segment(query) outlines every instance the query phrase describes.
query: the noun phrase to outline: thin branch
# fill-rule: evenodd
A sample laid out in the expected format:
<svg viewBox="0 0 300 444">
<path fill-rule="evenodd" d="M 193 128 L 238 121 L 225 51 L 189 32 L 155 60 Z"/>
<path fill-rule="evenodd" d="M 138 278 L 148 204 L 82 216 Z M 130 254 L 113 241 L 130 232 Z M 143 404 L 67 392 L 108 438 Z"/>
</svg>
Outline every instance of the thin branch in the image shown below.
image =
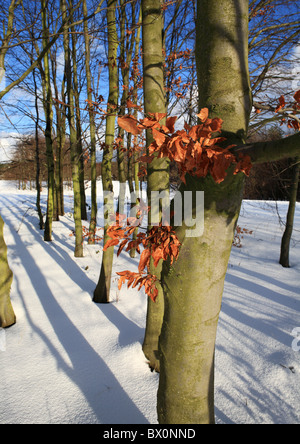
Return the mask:
<svg viewBox="0 0 300 444">
<path fill-rule="evenodd" d="M 68 29 L 82 23 L 87 20 L 92 18 L 102 10 L 101 7 L 104 0 L 101 0 L 97 8 L 93 13 L 86 17 L 78 21 L 68 25 L 68 17 L 64 20 L 56 35 L 49 42 L 41 52 L 38 57 L 26 71 L 16 80 L 9 85 L 2 91 L 0 93 L 0 100 L 10 91 L 16 86 L 22 82 L 39 64 L 41 62 L 45 55 L 62 34 L 65 29 Z M 68 13 L 74 12 L 73 11 L 78 8 L 78 4 L 73 10 Z M 82 2 L 80 0 L 79 4 Z"/>
</svg>

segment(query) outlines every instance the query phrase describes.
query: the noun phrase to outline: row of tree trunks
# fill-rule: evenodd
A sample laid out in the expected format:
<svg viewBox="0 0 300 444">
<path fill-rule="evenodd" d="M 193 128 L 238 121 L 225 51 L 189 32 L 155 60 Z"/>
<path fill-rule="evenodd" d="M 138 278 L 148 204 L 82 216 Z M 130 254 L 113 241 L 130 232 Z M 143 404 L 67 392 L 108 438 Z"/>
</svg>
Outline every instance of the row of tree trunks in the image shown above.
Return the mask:
<svg viewBox="0 0 300 444">
<path fill-rule="evenodd" d="M 82 220 L 87 220 L 87 214 L 84 181 L 84 173 L 79 96 L 79 89 L 77 75 L 76 46 L 76 37 L 72 33 L 72 50 L 71 52 L 69 33 L 66 27 L 64 33 L 65 69 L 65 78 L 62 83 L 62 95 L 64 95 L 64 83 L 66 78 L 68 106 L 61 109 L 60 105 L 56 79 L 56 68 L 54 58 L 51 56 L 53 78 L 55 93 L 55 105 L 53 105 L 50 76 L 49 52 L 44 55 L 44 66 L 40 65 L 44 95 L 44 109 L 46 120 L 45 136 L 46 142 L 48 173 L 48 189 L 47 208 L 44 237 L 45 241 L 52 241 L 52 220 L 59 220 L 59 216 L 64 214 L 62 167 L 62 158 L 66 137 L 66 131 L 65 122 L 67 113 L 70 130 L 70 149 L 74 195 L 75 244 L 75 257 L 83 257 Z M 47 9 L 45 0 L 41 0 L 42 8 L 43 36 L 43 49 L 49 45 L 49 30 L 47 16 Z M 54 156 L 53 135 L 53 106 L 56 108 L 57 126 L 56 151 Z M 67 21 L 67 4 L 62 0 L 63 21 Z M 73 23 L 73 13 L 70 13 L 70 23 Z"/>
</svg>

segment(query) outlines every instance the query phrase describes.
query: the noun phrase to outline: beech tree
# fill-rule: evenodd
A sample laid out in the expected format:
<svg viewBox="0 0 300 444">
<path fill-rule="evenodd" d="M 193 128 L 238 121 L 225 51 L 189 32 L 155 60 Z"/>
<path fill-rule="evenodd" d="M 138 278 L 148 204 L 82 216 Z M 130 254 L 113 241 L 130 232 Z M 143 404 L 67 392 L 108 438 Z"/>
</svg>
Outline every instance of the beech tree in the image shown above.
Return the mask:
<svg viewBox="0 0 300 444">
<path fill-rule="evenodd" d="M 44 108 L 46 120 L 45 136 L 46 142 L 46 148 L 48 172 L 48 188 L 47 209 L 45 226 L 44 237 L 45 241 L 52 241 L 52 224 L 54 213 L 55 194 L 54 169 L 53 141 L 52 136 L 53 109 L 52 108 L 52 96 L 50 74 L 49 52 L 46 52 L 44 56 L 44 80 L 43 84 L 44 94 Z M 47 12 L 46 4 L 45 0 L 41 0 L 41 8 L 43 31 L 43 48 L 45 49 L 49 41 L 49 35 Z"/>
<path fill-rule="evenodd" d="M 74 211 L 75 233 L 75 257 L 83 257 L 83 244 L 81 202 L 80 175 L 80 164 L 76 126 L 75 119 L 74 88 L 73 79 L 72 75 L 74 71 L 74 66 L 72 70 L 71 59 L 71 54 L 69 33 L 67 27 L 64 31 L 64 46 L 65 68 L 65 72 L 67 88 L 68 106 L 67 114 L 68 118 L 70 135 L 70 146 L 72 170 L 73 191 L 74 197 Z M 66 20 L 67 14 L 66 0 L 61 0 L 61 8 L 64 20 Z"/>
<path fill-rule="evenodd" d="M 164 88 L 164 71 L 163 48 L 163 14 L 161 0 L 142 0 L 142 34 L 143 56 L 144 101 L 144 109 L 146 116 L 150 113 L 166 113 L 166 100 Z M 164 311 L 164 300 L 162 290 L 160 287 L 160 295 L 155 303 L 148 297 L 146 329 L 143 345 L 143 351 L 148 360 L 151 367 L 157 370 L 159 369 L 158 348 L 158 340 L 160 333 Z M 147 172 L 147 186 L 148 202 L 151 203 L 151 194 L 153 191 L 164 192 L 169 192 L 169 159 L 155 159 L 148 165 Z M 152 274 L 160 278 L 162 262 L 155 268 L 152 262 L 150 266 Z M 153 140 L 152 132 L 148 130 L 146 134 L 146 143 L 148 147 Z M 151 221 L 151 210 L 148 217 Z M 147 228 L 151 230 L 151 225 Z"/>
<path fill-rule="evenodd" d="M 11 287 L 13 276 L 12 271 L 10 270 L 7 258 L 7 247 L 4 238 L 4 222 L 0 214 L 0 327 L 4 328 L 13 325 L 16 321 L 16 317 L 11 303 L 10 294 Z M 20 1 L 12 0 L 8 9 L 7 26 L 3 22 L 3 31 L 2 42 L 0 48 L 0 85 L 5 75 L 5 58 L 11 38 L 13 33 L 15 9 L 20 5 Z"/>
<path fill-rule="evenodd" d="M 12 325 L 16 322 L 16 317 L 11 303 L 10 294 L 11 286 L 13 278 L 13 274 L 9 267 L 7 259 L 7 247 L 5 243 L 3 234 L 4 226 L 4 222 L 0 214 L 0 327 L 4 328 L 8 327 Z"/>
<path fill-rule="evenodd" d="M 293 230 L 294 222 L 294 218 L 296 207 L 298 188 L 299 183 L 300 167 L 300 158 L 299 155 L 296 159 L 291 159 L 292 173 L 292 178 L 290 190 L 290 194 L 289 205 L 287 214 L 286 219 L 286 225 L 282 239 L 281 245 L 280 258 L 279 262 L 283 267 L 288 268 L 290 265 L 289 255 L 290 249 L 290 244 Z"/>
<path fill-rule="evenodd" d="M 95 244 L 95 239 L 97 211 L 97 189 L 96 180 L 97 176 L 96 171 L 96 135 L 95 118 L 92 105 L 89 105 L 89 112 L 90 134 L 90 146 L 91 168 L 91 211 L 89 233 L 89 244 Z M 84 23 L 84 31 L 85 53 L 85 66 L 87 94 L 88 101 L 91 102 L 92 100 L 92 84 L 90 64 L 90 39 L 88 25 L 87 20 Z M 88 14 L 87 9 L 87 5 L 86 0 L 83 0 L 83 15 L 85 19 Z"/>
<path fill-rule="evenodd" d="M 65 88 L 65 76 L 63 79 L 60 88 L 57 76 L 57 47 L 55 51 L 50 51 L 51 64 L 52 68 L 52 78 L 55 98 L 54 103 L 56 118 L 56 131 L 55 150 L 54 155 L 56 160 L 55 163 L 55 215 L 57 220 L 59 220 L 59 216 L 64 216 L 64 197 L 63 174 L 63 165 L 64 161 L 63 159 L 66 141 L 66 105 L 59 100 L 60 96 L 64 98 Z"/>
<path fill-rule="evenodd" d="M 131 203 L 132 207 L 139 203 L 140 193 L 139 170 L 139 166 L 138 159 L 139 155 L 138 150 L 138 137 L 136 134 L 132 139 L 130 133 L 128 133 L 127 145 L 128 147 L 128 180 L 130 193 L 135 197 L 136 201 Z M 138 21 L 139 26 L 136 33 L 134 45 L 134 54 L 132 68 L 133 85 L 131 94 L 132 102 L 136 107 L 133 112 L 136 119 L 138 116 L 138 75 L 140 74 L 139 67 L 140 42 L 141 38 L 142 10 L 140 5 Z M 137 226 L 133 234 L 132 239 L 136 241 L 139 230 Z M 136 255 L 136 249 L 133 247 L 130 252 L 130 255 L 133 259 Z"/>
<path fill-rule="evenodd" d="M 196 237 L 190 237 L 185 219 L 181 225 L 168 228 L 169 239 L 166 238 L 162 228 L 147 239 L 141 238 L 146 249 L 141 255 L 139 273 L 120 272 L 120 286 L 128 280 L 128 285 L 145 285 L 146 292 L 155 300 L 160 296 L 154 280 L 149 285 L 149 280 L 153 278 L 149 264 L 151 255 L 158 265 L 160 256 L 164 258 L 160 281 L 164 298 L 164 316 L 159 342 L 160 372 L 157 407 L 159 423 L 164 424 L 214 423 L 214 358 L 216 334 L 226 273 L 236 226 L 242 201 L 245 173 L 249 173 L 250 164 L 298 156 L 300 151 L 299 133 L 279 141 L 246 143 L 252 103 L 248 61 L 248 48 L 249 0 L 198 0 L 197 19 L 196 55 L 200 112 L 198 116 L 201 123 L 195 127 L 185 126 L 185 130 L 175 132 L 169 119 L 164 126 L 159 123 L 160 117 L 156 116 L 152 133 L 155 139 L 149 148 L 150 155 L 177 159 L 182 168 L 182 183 L 179 190 L 184 203 L 186 192 L 204 192 L 204 233 Z M 149 275 L 144 277 L 141 273 L 147 264 Z M 193 217 L 197 213 L 196 198 L 193 202 Z M 129 130 L 132 123 L 123 125 Z M 158 66 L 154 58 L 151 66 Z M 166 251 L 170 256 L 166 261 Z M 222 137 L 214 137 L 214 133 Z"/>
<path fill-rule="evenodd" d="M 160 423 L 214 423 L 214 354 L 216 331 L 221 304 L 224 283 L 233 237 L 242 199 L 244 176 L 240 174 L 234 175 L 230 169 L 223 183 L 217 184 L 209 177 L 197 180 L 188 176 L 185 185 L 181 185 L 181 193 L 185 190 L 201 190 L 205 192 L 205 229 L 202 238 L 187 238 L 185 226 L 178 228 L 176 232 L 182 245 L 177 262 L 172 266 L 165 262 L 162 276 L 166 307 L 160 342 L 161 369 L 158 396 L 158 413 Z M 272 143 L 245 145 L 252 103 L 248 65 L 248 20 L 249 0 L 230 1 L 224 0 L 198 0 L 196 56 L 198 76 L 199 100 L 199 107 L 208 107 L 211 116 L 219 116 L 223 121 L 223 136 L 227 139 L 225 144 L 235 144 L 241 148 L 233 148 L 233 152 L 250 155 L 252 163 L 292 156 L 300 150 L 298 134 L 278 143 L 277 150 Z"/>
<path fill-rule="evenodd" d="M 83 157 L 82 134 L 81 116 L 80 105 L 80 94 L 78 77 L 77 60 L 77 44 L 78 40 L 76 35 L 76 31 L 71 33 L 72 76 L 73 84 L 74 103 L 75 109 L 76 140 L 79 179 L 80 193 L 81 217 L 82 220 L 87 220 L 86 198 L 85 194 L 84 177 L 84 161 Z M 74 21 L 72 13 L 70 16 L 71 23 Z"/>
<path fill-rule="evenodd" d="M 224 283 L 233 237 L 242 199 L 244 177 L 241 173 L 236 175 L 229 170 L 223 183 L 217 184 L 209 177 L 197 180 L 189 176 L 180 190 L 201 190 L 205 192 L 205 230 L 201 239 L 187 238 L 184 225 L 176 230 L 178 237 L 182 244 L 178 260 L 172 267 L 165 262 L 162 276 L 166 307 L 160 342 L 161 358 L 161 368 L 158 398 L 158 414 L 160 423 L 210 423 L 214 422 L 214 354 L 216 331 L 221 304 Z M 198 76 L 199 100 L 199 108 L 207 106 L 211 116 L 219 116 L 223 121 L 223 135 L 227 139 L 226 144 L 235 144 L 241 148 L 233 148 L 232 152 L 248 154 L 253 163 L 293 156 L 295 152 L 300 152 L 299 134 L 283 140 L 276 144 L 268 143 L 249 146 L 245 145 L 252 103 L 248 65 L 248 18 L 249 2 L 245 0 L 236 1 L 198 0 L 196 56 Z"/>
<path fill-rule="evenodd" d="M 105 145 L 103 150 L 102 169 L 102 184 L 104 192 L 113 192 L 111 165 L 113 154 L 113 144 L 115 137 L 115 125 L 118 101 L 118 66 L 117 62 L 118 40 L 116 25 L 116 12 L 117 0 L 108 0 L 107 11 L 108 56 L 109 78 L 109 90 L 106 121 Z M 109 302 L 114 249 L 115 248 L 111 247 L 103 252 L 101 269 L 98 283 L 94 292 L 93 301 L 99 303 L 105 303 Z M 104 245 L 109 238 L 106 233 L 110 223 L 109 217 L 114 213 L 113 204 L 109 198 L 105 198 L 104 203 L 106 211 L 104 215 L 105 220 L 104 235 Z"/>
<path fill-rule="evenodd" d="M 162 277 L 165 301 L 165 311 L 160 342 L 160 378 L 158 394 L 158 415 L 160 423 L 214 423 L 214 356 L 216 333 L 220 310 L 225 277 L 235 229 L 241 204 L 244 179 L 242 174 L 234 175 L 231 167 L 223 183 L 217 184 L 211 176 L 197 179 L 187 174 L 186 183 L 179 188 L 184 200 L 184 191 L 205 191 L 204 235 L 199 238 L 186 237 L 186 229 L 184 225 L 175 230 L 181 245 L 179 259 L 172 265 L 165 262 Z M 199 96 L 199 108 L 207 107 L 210 111 L 210 117 L 220 117 L 223 121 L 223 134 L 226 138 L 226 144 L 243 144 L 246 140 L 249 118 L 252 105 L 248 65 L 248 0 L 228 1 L 205 0 L 198 1 L 197 20 L 196 54 Z"/>
</svg>

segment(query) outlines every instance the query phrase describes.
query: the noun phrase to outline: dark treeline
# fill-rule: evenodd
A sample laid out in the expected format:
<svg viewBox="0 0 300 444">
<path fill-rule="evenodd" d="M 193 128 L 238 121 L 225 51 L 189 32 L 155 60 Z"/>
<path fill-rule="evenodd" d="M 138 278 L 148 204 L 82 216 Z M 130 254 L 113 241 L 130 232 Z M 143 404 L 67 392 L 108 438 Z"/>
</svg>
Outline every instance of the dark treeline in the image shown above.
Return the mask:
<svg viewBox="0 0 300 444">
<path fill-rule="evenodd" d="M 290 197 L 290 188 L 292 184 L 293 174 L 293 166 L 289 160 L 285 159 L 280 161 L 264 163 L 253 167 L 250 174 L 246 179 L 245 183 L 244 198 L 252 200 L 263 200 L 288 201 Z M 10 162 L 0 164 L 0 180 L 11 180 L 16 181 L 19 189 L 36 189 L 36 172 L 35 141 L 33 135 L 19 141 L 15 149 Z M 72 173 L 69 149 L 69 144 L 67 140 L 63 155 L 63 177 L 64 185 L 70 189 L 72 188 Z M 47 183 L 47 165 L 45 153 L 45 141 L 41 136 L 40 141 L 41 152 L 40 165 L 40 182 L 42 186 Z M 178 170 L 175 163 L 170 164 L 170 183 L 174 186 L 178 186 Z M 89 183 L 92 177 L 90 160 L 87 157 L 84 163 L 84 180 Z M 117 160 L 112 160 L 112 176 L 113 180 L 118 180 L 118 164 Z M 96 167 L 97 181 L 101 180 L 101 162 L 97 161 Z M 274 134 L 274 130 L 261 136 L 263 140 L 270 139 Z M 300 186 L 298 186 L 297 201 L 300 201 Z M 128 174 L 127 161 L 125 167 L 125 173 Z M 275 130 L 275 136 L 279 134 L 279 130 Z M 261 139 L 256 136 L 256 140 Z"/>
</svg>

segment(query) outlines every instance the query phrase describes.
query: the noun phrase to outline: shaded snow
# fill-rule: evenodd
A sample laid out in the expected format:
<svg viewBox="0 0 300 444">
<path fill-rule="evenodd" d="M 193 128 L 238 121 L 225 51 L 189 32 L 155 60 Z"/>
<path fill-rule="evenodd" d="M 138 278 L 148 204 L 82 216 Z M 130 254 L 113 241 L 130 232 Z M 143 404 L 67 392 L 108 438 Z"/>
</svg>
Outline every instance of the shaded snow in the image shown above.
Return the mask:
<svg viewBox="0 0 300 444">
<path fill-rule="evenodd" d="M 144 293 L 124 288 L 119 293 L 115 272 L 128 269 L 134 270 L 138 259 L 132 260 L 125 253 L 115 260 L 111 305 L 93 304 L 92 296 L 100 271 L 102 244 L 92 246 L 84 245 L 84 259 L 73 258 L 74 238 L 70 234 L 73 228 L 71 191 L 65 193 L 66 215 L 53 224 L 53 243 L 43 243 L 43 233 L 39 231 L 34 192 L 17 190 L 15 184 L 0 181 L 0 212 L 6 223 L 5 230 L 9 262 L 14 274 L 11 296 L 18 324 L 0 333 L 0 424 L 36 423 L 137 424 L 156 424 L 156 394 L 159 375 L 150 372 L 141 349 L 144 333 L 147 300 Z M 300 326 L 300 208 L 298 204 L 291 253 L 291 269 L 283 269 L 278 263 L 282 231 L 274 202 L 244 201 L 239 223 L 243 227 L 253 230 L 253 235 L 245 235 L 242 249 L 233 248 L 226 280 L 216 346 L 216 423 L 300 423 L 300 353 L 292 349 L 293 329 Z M 284 220 L 287 208 L 287 203 L 278 203 L 278 210 Z M 42 196 L 42 204 L 45 211 L 46 192 Z"/>
</svg>

